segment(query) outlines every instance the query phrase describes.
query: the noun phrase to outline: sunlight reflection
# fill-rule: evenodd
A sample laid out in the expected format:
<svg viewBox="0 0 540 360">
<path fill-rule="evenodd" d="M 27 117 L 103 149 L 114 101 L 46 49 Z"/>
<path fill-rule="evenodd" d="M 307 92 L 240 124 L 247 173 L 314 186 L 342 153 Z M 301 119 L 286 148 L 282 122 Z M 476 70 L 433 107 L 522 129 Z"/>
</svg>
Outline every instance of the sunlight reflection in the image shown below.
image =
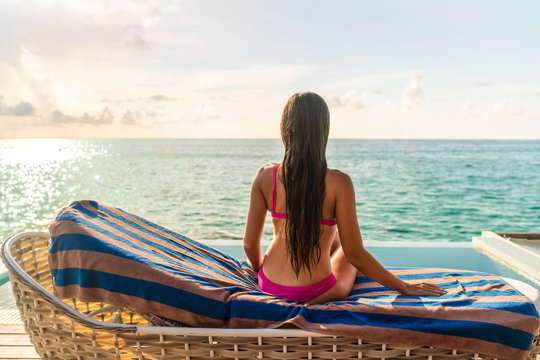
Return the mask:
<svg viewBox="0 0 540 360">
<path fill-rule="evenodd" d="M 66 139 L 14 139 L 0 142 L 0 161 L 12 164 L 18 164 L 39 165 L 55 161 L 63 161 L 73 159 L 84 155 L 82 149 L 76 146 L 72 140 Z"/>
</svg>

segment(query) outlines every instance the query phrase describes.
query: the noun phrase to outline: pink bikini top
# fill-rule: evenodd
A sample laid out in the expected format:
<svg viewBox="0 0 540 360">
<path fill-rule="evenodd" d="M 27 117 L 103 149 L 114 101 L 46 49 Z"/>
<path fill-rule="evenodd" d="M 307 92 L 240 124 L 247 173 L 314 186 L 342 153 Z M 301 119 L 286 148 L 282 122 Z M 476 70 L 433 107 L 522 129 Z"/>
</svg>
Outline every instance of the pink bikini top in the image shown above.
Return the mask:
<svg viewBox="0 0 540 360">
<path fill-rule="evenodd" d="M 275 212 L 276 202 L 276 178 L 278 169 L 280 165 L 279 163 L 275 168 L 274 173 L 274 181 L 272 195 L 273 196 L 272 201 L 272 207 L 271 216 L 277 218 L 287 219 L 288 215 L 287 214 L 279 213 Z M 337 224 L 336 220 L 321 219 L 320 222 L 321 224 L 329 226 L 333 226 Z"/>
</svg>

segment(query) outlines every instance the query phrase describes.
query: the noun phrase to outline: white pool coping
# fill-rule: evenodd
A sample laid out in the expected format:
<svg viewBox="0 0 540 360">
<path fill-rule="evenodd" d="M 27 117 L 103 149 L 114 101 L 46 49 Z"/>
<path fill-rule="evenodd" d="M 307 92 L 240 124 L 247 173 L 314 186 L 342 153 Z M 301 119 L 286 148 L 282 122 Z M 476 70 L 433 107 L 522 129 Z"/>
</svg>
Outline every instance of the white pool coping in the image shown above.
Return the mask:
<svg viewBox="0 0 540 360">
<path fill-rule="evenodd" d="M 501 263 L 521 275 L 540 285 L 540 255 L 533 251 L 523 247 L 507 238 L 503 237 L 496 233 L 491 231 L 482 231 L 481 237 L 473 237 L 472 242 L 473 248 L 481 253 L 486 255 Z"/>
</svg>

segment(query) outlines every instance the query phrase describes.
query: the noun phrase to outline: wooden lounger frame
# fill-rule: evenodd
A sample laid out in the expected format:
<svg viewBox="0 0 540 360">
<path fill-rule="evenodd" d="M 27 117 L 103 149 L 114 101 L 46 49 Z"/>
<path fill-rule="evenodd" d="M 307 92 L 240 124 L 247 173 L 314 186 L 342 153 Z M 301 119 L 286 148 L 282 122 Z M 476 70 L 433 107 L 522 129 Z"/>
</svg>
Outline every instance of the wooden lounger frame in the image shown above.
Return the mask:
<svg viewBox="0 0 540 360">
<path fill-rule="evenodd" d="M 149 317 L 99 302 L 83 302 L 76 299 L 60 299 L 53 295 L 52 280 L 48 262 L 48 248 L 49 234 L 41 232 L 28 232 L 13 236 L 4 242 L 1 253 L 2 259 L 8 269 L 15 299 L 26 331 L 40 356 L 44 359 L 198 359 L 220 358 L 241 359 L 420 359 L 496 359 L 489 356 L 427 346 L 418 346 L 373 342 L 360 339 L 327 335 L 296 329 L 230 329 L 154 326 L 148 321 Z M 536 334 L 528 359 L 536 359 L 540 351 L 540 334 Z"/>
</svg>

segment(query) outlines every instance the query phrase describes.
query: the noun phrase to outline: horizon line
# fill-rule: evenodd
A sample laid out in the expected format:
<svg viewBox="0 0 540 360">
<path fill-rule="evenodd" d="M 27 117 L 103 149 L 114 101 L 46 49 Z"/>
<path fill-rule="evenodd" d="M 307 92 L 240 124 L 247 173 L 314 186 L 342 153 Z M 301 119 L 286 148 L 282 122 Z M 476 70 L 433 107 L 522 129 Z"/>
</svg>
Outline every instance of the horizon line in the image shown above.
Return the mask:
<svg viewBox="0 0 540 360">
<path fill-rule="evenodd" d="M 191 137 L 122 137 L 45 137 L 0 137 L 0 141 L 3 140 L 44 140 L 48 139 L 53 140 L 225 140 L 281 140 L 281 138 L 260 138 L 254 137 L 252 138 L 246 137 L 233 138 Z M 355 138 L 333 137 L 328 139 L 329 141 L 336 140 L 356 140 L 393 141 L 539 141 L 540 138 Z"/>
</svg>

